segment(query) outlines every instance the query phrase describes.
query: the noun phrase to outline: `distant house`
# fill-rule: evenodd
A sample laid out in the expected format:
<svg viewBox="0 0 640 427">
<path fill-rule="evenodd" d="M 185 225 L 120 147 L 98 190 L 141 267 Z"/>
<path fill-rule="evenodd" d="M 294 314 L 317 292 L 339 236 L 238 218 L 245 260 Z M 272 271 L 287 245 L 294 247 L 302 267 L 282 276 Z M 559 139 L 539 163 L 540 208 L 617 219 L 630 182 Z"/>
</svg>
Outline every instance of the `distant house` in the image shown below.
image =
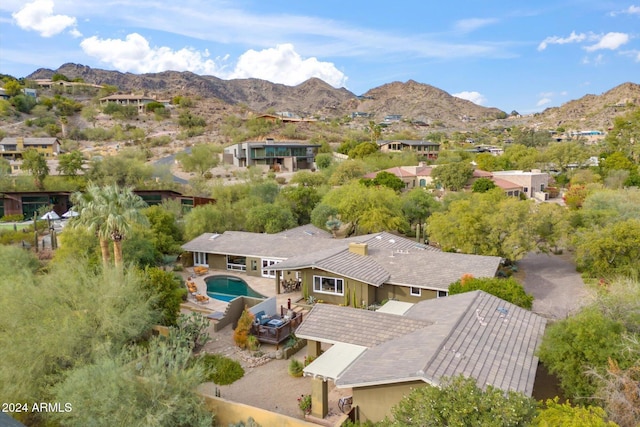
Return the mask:
<svg viewBox="0 0 640 427">
<path fill-rule="evenodd" d="M 352 119 L 361 118 L 369 118 L 373 117 L 373 115 L 372 113 L 362 112 L 357 111 L 351 113 L 351 117 Z"/>
<path fill-rule="evenodd" d="M 266 139 L 264 142 L 252 141 L 235 144 L 224 149 L 223 158 L 224 163 L 231 164 L 241 167 L 256 166 L 264 166 L 275 169 L 294 171 L 301 169 L 309 169 L 313 167 L 319 144 L 314 144 L 291 141 L 276 141 L 272 139 Z"/>
<path fill-rule="evenodd" d="M 125 106 L 133 106 L 137 107 L 139 113 L 144 113 L 146 105 L 152 102 L 162 102 L 150 97 L 143 96 L 139 95 L 129 94 L 116 94 L 101 98 L 100 99 L 100 105 L 105 106 L 110 103 L 114 103 Z"/>
<path fill-rule="evenodd" d="M 32 218 L 35 212 L 44 207 L 52 207 L 53 210 L 60 215 L 66 212 L 72 205 L 70 198 L 72 193 L 61 191 L 16 191 L 6 192 L 0 193 L 0 217 L 7 215 L 22 215 L 27 219 Z M 159 204 L 168 199 L 180 201 L 183 211 L 187 212 L 196 206 L 212 203 L 216 203 L 214 199 L 189 196 L 185 196 L 178 192 L 170 190 L 134 190 L 134 193 L 138 195 L 149 205 Z"/>
<path fill-rule="evenodd" d="M 384 122 L 389 123 L 397 122 L 401 120 L 402 119 L 402 115 L 398 114 L 392 114 L 384 117 Z"/>
<path fill-rule="evenodd" d="M 51 158 L 60 154 L 60 141 L 54 137 L 41 138 L 21 137 L 5 137 L 0 142 L 0 156 L 7 159 L 21 159 L 24 151 L 31 148 L 41 153 L 47 158 Z"/>
<path fill-rule="evenodd" d="M 194 264 L 206 266 L 218 270 L 242 271 L 248 275 L 273 278 L 277 294 L 281 292 L 280 280 L 292 278 L 301 279 L 308 295 L 332 304 L 349 304 L 357 306 L 368 306 L 380 301 L 392 299 L 409 302 L 447 296 L 449 285 L 467 273 L 477 277 L 494 277 L 501 262 L 500 257 L 461 254 L 443 252 L 436 248 L 385 232 L 334 240 L 330 234 L 311 225 L 306 225 L 274 234 L 227 231 L 223 234 L 205 233 L 182 246 L 184 250 L 193 253 Z"/>
<path fill-rule="evenodd" d="M 546 321 L 542 317 L 482 291 L 474 291 L 444 298 L 421 301 L 414 304 L 390 301 L 377 311 L 373 311 L 322 304 L 316 304 L 296 331 L 296 336 L 307 340 L 308 355 L 318 357 L 304 369 L 304 375 L 312 377 L 313 416 L 324 417 L 327 412 L 327 381 L 333 381 L 338 388 L 350 388 L 352 392 L 352 405 L 357 408 L 359 421 L 377 422 L 391 415 L 391 408 L 414 389 L 428 385 L 438 386 L 443 378 L 461 375 L 475 379 L 479 387 L 493 386 L 506 391 L 520 392 L 528 396 L 532 394 L 538 362 L 535 352 L 543 337 Z M 322 343 L 331 345 L 324 353 L 320 352 Z"/>
<path fill-rule="evenodd" d="M 522 192 L 529 198 L 536 198 L 544 201 L 548 197 L 545 191 L 549 184 L 549 176 L 548 174 L 537 169 L 534 169 L 530 171 L 513 170 L 507 171 L 496 171 L 492 172 L 493 178 L 507 181 L 522 187 Z"/>
<path fill-rule="evenodd" d="M 405 166 L 395 167 L 384 170 L 384 171 L 392 174 L 401 179 L 405 184 L 405 189 L 409 190 L 418 187 L 425 187 L 429 185 L 433 182 L 431 175 L 433 168 L 422 164 L 418 166 Z M 363 178 L 373 179 L 382 171 L 367 173 Z"/>
<path fill-rule="evenodd" d="M 434 160 L 438 158 L 440 144 L 431 141 L 417 140 L 379 140 L 377 142 L 381 152 L 396 152 L 409 151 L 414 152 L 419 156 L 430 160 Z"/>
</svg>

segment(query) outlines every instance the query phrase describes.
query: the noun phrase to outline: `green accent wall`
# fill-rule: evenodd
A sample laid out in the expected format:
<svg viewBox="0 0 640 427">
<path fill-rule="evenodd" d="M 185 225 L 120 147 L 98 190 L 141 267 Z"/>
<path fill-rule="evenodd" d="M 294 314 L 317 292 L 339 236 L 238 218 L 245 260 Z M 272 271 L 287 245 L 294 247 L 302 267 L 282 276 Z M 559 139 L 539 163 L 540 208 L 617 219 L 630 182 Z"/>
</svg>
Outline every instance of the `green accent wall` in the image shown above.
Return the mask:
<svg viewBox="0 0 640 427">
<path fill-rule="evenodd" d="M 387 416 L 391 417 L 391 408 L 399 402 L 415 388 L 423 387 L 427 384 L 422 381 L 413 381 L 375 386 L 353 388 L 353 405 L 358 407 L 359 421 L 361 422 L 370 421 L 375 423 L 381 421 Z M 402 361 L 397 362 L 402 364 Z"/>
<path fill-rule="evenodd" d="M 410 295 L 410 289 L 409 287 L 386 284 L 376 289 L 376 300 L 379 302 L 386 300 L 392 299 L 404 302 L 415 303 L 423 300 L 435 298 L 437 297 L 437 291 L 424 289 L 421 290 L 421 296 L 414 296 Z"/>
</svg>

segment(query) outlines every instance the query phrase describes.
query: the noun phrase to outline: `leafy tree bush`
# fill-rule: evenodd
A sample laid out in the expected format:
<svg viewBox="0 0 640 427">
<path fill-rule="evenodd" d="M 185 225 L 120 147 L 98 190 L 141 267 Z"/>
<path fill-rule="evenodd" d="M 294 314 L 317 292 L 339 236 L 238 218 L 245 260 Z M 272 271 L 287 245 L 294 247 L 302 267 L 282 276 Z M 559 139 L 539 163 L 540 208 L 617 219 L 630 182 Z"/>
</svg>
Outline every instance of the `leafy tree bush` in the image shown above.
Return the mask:
<svg viewBox="0 0 640 427">
<path fill-rule="evenodd" d="M 477 290 L 481 290 L 525 309 L 531 309 L 533 301 L 533 297 L 525 292 L 524 288 L 518 281 L 513 278 L 473 278 L 465 280 L 460 280 L 450 285 L 448 294 L 453 295 Z"/>
<path fill-rule="evenodd" d="M 186 128 L 192 128 L 205 127 L 207 123 L 204 118 L 196 115 L 194 115 L 189 112 L 184 112 L 179 115 L 178 122 L 179 126 Z"/>
<path fill-rule="evenodd" d="M 179 314 L 177 320 L 176 325 L 170 328 L 169 340 L 177 347 L 182 347 L 193 351 L 197 351 L 209 341 L 210 337 L 207 331 L 209 324 L 209 320 L 201 314 L 193 311 L 190 315 L 184 314 Z"/>
<path fill-rule="evenodd" d="M 452 163 L 440 165 L 433 170 L 431 175 L 434 180 L 441 185 L 445 190 L 458 191 L 462 189 L 466 183 L 473 175 L 473 168 L 468 162 L 459 162 L 457 163 Z"/>
<path fill-rule="evenodd" d="M 11 98 L 10 102 L 16 110 L 22 113 L 28 114 L 36 106 L 37 102 L 33 97 L 22 94 L 17 95 Z"/>
<path fill-rule="evenodd" d="M 233 383 L 243 377 L 245 372 L 239 362 L 219 354 L 205 354 L 199 358 L 199 362 L 203 364 L 205 378 L 207 381 L 211 381 L 218 385 L 228 385 Z"/>
<path fill-rule="evenodd" d="M 611 421 L 607 421 L 607 414 L 602 408 L 595 406 L 584 407 L 578 406 L 572 406 L 568 401 L 564 403 L 559 403 L 559 398 L 548 399 L 530 424 L 534 427 L 553 427 L 557 426 L 570 427 L 615 427 L 619 425 Z"/>
<path fill-rule="evenodd" d="M 496 187 L 496 185 L 491 179 L 487 178 L 480 178 L 476 180 L 475 180 L 472 186 L 472 191 L 475 193 L 484 193 Z"/>
<path fill-rule="evenodd" d="M 158 316 L 158 323 L 167 326 L 173 326 L 177 324 L 178 315 L 180 311 L 180 305 L 187 291 L 182 285 L 177 277 L 171 272 L 167 272 L 160 268 L 154 267 L 147 267 L 143 272 L 143 277 L 142 284 L 149 294 L 151 301 L 151 308 L 157 312 Z"/>
<path fill-rule="evenodd" d="M 197 172 L 202 176 L 212 168 L 216 167 L 220 163 L 219 154 L 223 150 L 220 146 L 209 144 L 199 144 L 192 147 L 191 153 L 182 152 L 177 155 L 176 158 L 180 163 L 183 169 L 188 172 Z"/>
<path fill-rule="evenodd" d="M 382 171 L 377 174 L 375 178 L 371 179 L 362 178 L 360 182 L 367 186 L 383 186 L 393 189 L 391 190 L 399 191 L 405 188 L 405 184 L 403 180 L 390 172 Z"/>
<path fill-rule="evenodd" d="M 156 205 L 146 208 L 143 212 L 148 219 L 153 233 L 153 242 L 156 249 L 163 254 L 175 254 L 181 252 L 180 245 L 182 242 L 182 231 L 177 222 L 175 215 L 171 212 L 166 210 L 160 205 Z"/>
<path fill-rule="evenodd" d="M 298 360 L 294 358 L 291 358 L 288 367 L 288 373 L 293 377 L 302 377 L 303 375 L 303 371 L 304 367 L 303 363 Z"/>
<path fill-rule="evenodd" d="M 392 420 L 386 420 L 378 425 L 405 427 L 409 426 L 424 427 L 459 426 L 509 426 L 518 427 L 528 425 L 536 414 L 536 404 L 534 400 L 522 394 L 511 391 L 506 393 L 499 389 L 490 385 L 484 390 L 479 388 L 474 379 L 459 376 L 452 378 L 444 378 L 439 386 L 428 385 L 415 389 L 404 398 L 392 409 Z"/>
<path fill-rule="evenodd" d="M 297 223 L 293 213 L 286 207 L 281 205 L 267 204 L 262 204 L 248 209 L 245 226 L 248 231 L 263 233 L 275 233 L 295 227 Z"/>
<path fill-rule="evenodd" d="M 333 158 L 332 154 L 328 153 L 319 153 L 315 158 L 315 162 L 319 170 L 320 169 L 324 169 L 328 168 L 331 164 L 333 160 Z"/>
<path fill-rule="evenodd" d="M 35 185 L 40 189 L 44 189 L 44 180 L 49 174 L 49 168 L 43 154 L 38 152 L 34 149 L 30 148 L 23 152 L 23 161 L 21 167 L 21 169 L 29 172 L 33 177 Z"/>
</svg>

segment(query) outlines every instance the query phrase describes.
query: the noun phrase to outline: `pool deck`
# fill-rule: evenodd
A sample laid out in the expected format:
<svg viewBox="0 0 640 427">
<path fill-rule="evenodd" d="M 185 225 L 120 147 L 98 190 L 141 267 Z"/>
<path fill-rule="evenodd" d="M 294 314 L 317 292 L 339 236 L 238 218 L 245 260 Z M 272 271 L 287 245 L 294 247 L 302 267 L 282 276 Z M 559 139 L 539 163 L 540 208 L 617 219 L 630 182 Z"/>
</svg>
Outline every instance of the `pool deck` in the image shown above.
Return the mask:
<svg viewBox="0 0 640 427">
<path fill-rule="evenodd" d="M 250 276 L 245 273 L 235 271 L 210 269 L 206 274 L 200 276 L 196 275 L 192 267 L 186 269 L 183 275 L 185 280 L 190 276 L 195 283 L 199 294 L 206 295 L 207 288 L 205 278 L 216 275 L 221 275 L 237 277 L 245 281 L 253 290 L 266 297 L 271 297 L 276 296 L 276 307 L 287 306 L 289 297 L 293 303 L 299 300 L 303 297 L 301 291 L 276 294 L 276 286 L 274 278 L 269 278 Z M 201 310 L 216 312 L 225 312 L 228 303 L 212 298 L 206 303 L 196 303 L 193 298 L 189 297 L 187 304 Z"/>
</svg>

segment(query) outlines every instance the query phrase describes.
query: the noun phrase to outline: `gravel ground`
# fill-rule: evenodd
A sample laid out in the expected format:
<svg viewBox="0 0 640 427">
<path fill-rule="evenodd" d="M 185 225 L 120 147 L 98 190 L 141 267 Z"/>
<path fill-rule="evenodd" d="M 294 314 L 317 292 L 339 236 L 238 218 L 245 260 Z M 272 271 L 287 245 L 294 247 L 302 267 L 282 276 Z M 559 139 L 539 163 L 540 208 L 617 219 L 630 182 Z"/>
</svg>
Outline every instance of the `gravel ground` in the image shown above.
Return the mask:
<svg viewBox="0 0 640 427">
<path fill-rule="evenodd" d="M 211 332 L 212 341 L 205 346 L 204 351 L 211 353 L 218 353 L 239 361 L 245 370 L 245 375 L 239 380 L 232 384 L 224 386 L 218 386 L 213 383 L 206 383 L 202 386 L 202 390 L 209 394 L 214 395 L 217 387 L 220 392 L 220 397 L 229 400 L 246 404 L 293 417 L 303 419 L 302 413 L 298 406 L 297 398 L 304 394 L 311 394 L 311 378 L 295 378 L 289 375 L 287 371 L 289 360 L 268 359 L 266 363 L 255 358 L 249 357 L 248 353 L 237 348 L 233 342 L 231 325 L 218 332 Z M 339 397 L 351 395 L 351 389 L 336 389 L 332 381 L 329 381 L 329 416 L 324 419 L 330 421 L 340 414 L 337 404 Z M 263 345 L 261 349 L 265 354 L 276 352 L 275 346 Z M 293 357 L 302 361 L 308 348 L 304 347 Z"/>
</svg>

